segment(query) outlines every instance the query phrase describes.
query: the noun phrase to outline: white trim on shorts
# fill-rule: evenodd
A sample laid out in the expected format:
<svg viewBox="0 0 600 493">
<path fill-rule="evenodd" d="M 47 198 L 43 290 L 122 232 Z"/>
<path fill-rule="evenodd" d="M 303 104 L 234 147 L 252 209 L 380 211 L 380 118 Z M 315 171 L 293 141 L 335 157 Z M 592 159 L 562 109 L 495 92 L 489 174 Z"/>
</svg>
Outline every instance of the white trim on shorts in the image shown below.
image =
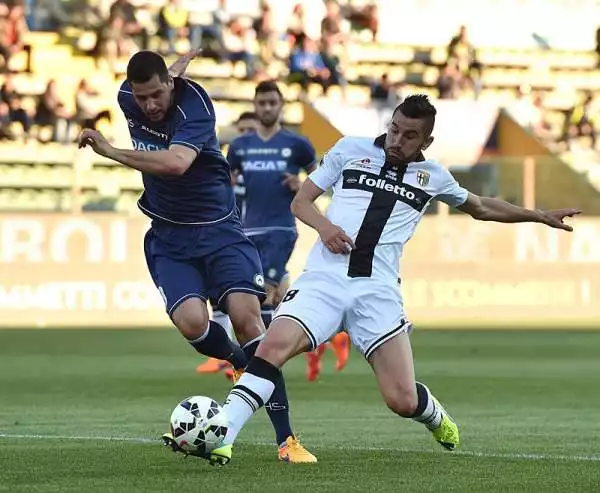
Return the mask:
<svg viewBox="0 0 600 493">
<path fill-rule="evenodd" d="M 171 307 L 167 312 L 168 316 L 171 317 L 173 312 L 186 300 L 192 298 L 198 298 L 205 302 L 206 304 L 207 300 L 206 297 L 198 293 L 189 293 L 185 295 L 184 295 L 174 302 L 174 303 Z"/>
<path fill-rule="evenodd" d="M 364 354 L 365 359 L 369 360 L 373 353 L 386 342 L 401 333 L 410 331 L 411 324 L 408 320 L 402 319 L 399 326 L 393 329 L 380 337 L 374 342 L 371 344 Z"/>
<path fill-rule="evenodd" d="M 218 298 L 217 305 L 220 305 L 223 299 L 228 295 L 232 293 L 239 292 L 254 294 L 260 299 L 258 300 L 265 300 L 266 294 L 264 291 L 254 290 L 250 288 L 240 287 L 234 287 L 228 289 Z"/>
<path fill-rule="evenodd" d="M 271 323 L 278 319 L 282 318 L 286 318 L 295 322 L 301 327 L 306 334 L 309 339 L 311 346 L 311 351 L 316 349 L 318 347 L 317 340 L 308 327 L 302 320 L 292 315 L 286 314 L 282 314 L 273 318 Z"/>
</svg>

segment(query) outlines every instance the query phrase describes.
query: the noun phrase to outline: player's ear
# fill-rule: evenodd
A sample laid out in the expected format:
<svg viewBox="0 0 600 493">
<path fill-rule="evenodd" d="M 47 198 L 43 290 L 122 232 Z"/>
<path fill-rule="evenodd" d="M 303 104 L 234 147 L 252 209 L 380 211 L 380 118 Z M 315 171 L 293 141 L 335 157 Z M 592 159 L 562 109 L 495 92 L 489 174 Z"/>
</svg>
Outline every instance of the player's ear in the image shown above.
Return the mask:
<svg viewBox="0 0 600 493">
<path fill-rule="evenodd" d="M 422 146 L 421 145 L 421 150 L 426 150 L 432 143 L 434 139 L 434 137 L 432 136 L 430 136 L 426 138 Z"/>
</svg>

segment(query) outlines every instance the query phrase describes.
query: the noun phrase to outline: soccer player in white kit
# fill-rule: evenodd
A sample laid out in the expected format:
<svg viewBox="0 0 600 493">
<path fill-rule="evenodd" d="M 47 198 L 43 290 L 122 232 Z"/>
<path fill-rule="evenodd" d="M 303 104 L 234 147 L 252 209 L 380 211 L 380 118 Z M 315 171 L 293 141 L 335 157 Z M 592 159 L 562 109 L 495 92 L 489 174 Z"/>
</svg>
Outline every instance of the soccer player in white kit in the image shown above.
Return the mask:
<svg viewBox="0 0 600 493">
<path fill-rule="evenodd" d="M 295 198 L 291 207 L 296 217 L 316 230 L 320 236 L 309 255 L 305 270 L 289 289 L 275 313 L 271 326 L 245 371 L 226 399 L 224 407 L 229 423 L 227 434 L 222 446 L 211 453 L 212 463 L 225 464 L 231 459 L 233 442 L 245 423 L 270 397 L 282 365 L 295 355 L 315 348 L 335 334 L 341 324 L 372 367 L 385 402 L 394 413 L 424 424 L 443 447 L 451 451 L 459 445 L 459 428 L 425 385 L 415 380 L 412 352 L 409 337 L 411 325 L 404 310 L 398 283 L 397 269 L 404 245 L 411 237 L 427 206 L 436 198 L 480 220 L 509 223 L 536 222 L 567 231 L 573 230 L 562 220 L 580 213 L 577 209 L 528 210 L 495 198 L 480 197 L 461 187 L 443 166 L 422 154 L 431 144 L 436 111 L 425 95 L 412 95 L 395 109 L 388 133 L 373 139 L 344 137 L 325 155 L 320 167 L 310 175 Z M 333 197 L 326 216 L 322 215 L 314 205 L 314 201 L 329 188 L 333 188 Z"/>
</svg>

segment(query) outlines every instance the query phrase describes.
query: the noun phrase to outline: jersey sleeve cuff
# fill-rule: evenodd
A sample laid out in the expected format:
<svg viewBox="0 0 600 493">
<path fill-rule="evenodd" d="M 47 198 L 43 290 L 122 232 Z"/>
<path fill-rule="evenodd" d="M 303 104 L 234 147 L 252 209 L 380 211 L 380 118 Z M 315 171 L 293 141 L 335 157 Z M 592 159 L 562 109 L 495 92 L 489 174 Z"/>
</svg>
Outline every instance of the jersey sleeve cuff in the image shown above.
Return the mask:
<svg viewBox="0 0 600 493">
<path fill-rule="evenodd" d="M 170 145 L 179 145 L 187 147 L 193 150 L 197 153 L 199 154 L 200 153 L 202 149 L 190 143 L 182 141 L 172 141 L 171 140 Z"/>
</svg>

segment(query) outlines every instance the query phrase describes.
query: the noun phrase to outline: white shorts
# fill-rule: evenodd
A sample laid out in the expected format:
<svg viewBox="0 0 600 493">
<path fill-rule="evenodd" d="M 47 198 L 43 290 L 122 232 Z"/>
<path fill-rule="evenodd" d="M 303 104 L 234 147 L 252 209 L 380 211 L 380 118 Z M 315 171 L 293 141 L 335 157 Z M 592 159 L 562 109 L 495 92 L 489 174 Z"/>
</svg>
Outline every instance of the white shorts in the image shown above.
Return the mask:
<svg viewBox="0 0 600 493">
<path fill-rule="evenodd" d="M 296 321 L 303 329 L 309 338 L 313 349 L 331 338 L 342 326 L 346 331 L 355 345 L 368 360 L 377 348 L 397 334 L 410 331 L 412 325 L 406 318 L 398 285 L 388 283 L 372 278 L 350 278 L 344 273 L 320 270 L 321 271 L 307 271 L 301 274 L 291 286 L 274 313 L 273 319 L 286 318 Z"/>
</svg>

